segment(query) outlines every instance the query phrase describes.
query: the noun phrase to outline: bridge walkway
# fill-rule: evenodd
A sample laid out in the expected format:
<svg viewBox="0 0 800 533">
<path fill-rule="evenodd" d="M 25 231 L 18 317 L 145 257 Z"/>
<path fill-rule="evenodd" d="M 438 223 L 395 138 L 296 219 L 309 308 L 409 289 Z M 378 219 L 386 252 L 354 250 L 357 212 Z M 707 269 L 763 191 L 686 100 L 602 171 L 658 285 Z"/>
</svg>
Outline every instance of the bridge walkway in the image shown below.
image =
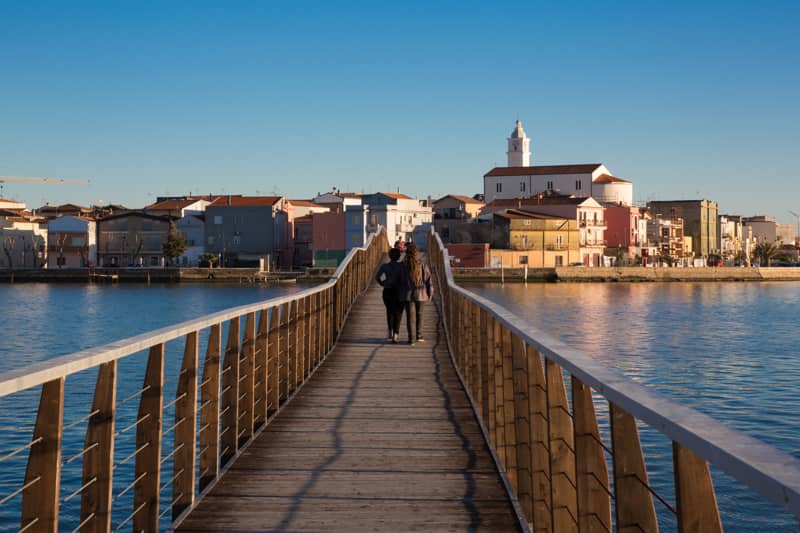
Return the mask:
<svg viewBox="0 0 800 533">
<path fill-rule="evenodd" d="M 466 396 L 450 360 L 439 315 L 433 303 L 426 303 L 423 332 L 426 340 L 415 345 L 388 343 L 380 287 L 371 287 L 356 303 L 332 353 L 309 381 L 245 451 L 179 527 L 177 532 L 242 531 L 518 531 L 515 515 Z"/>
</svg>

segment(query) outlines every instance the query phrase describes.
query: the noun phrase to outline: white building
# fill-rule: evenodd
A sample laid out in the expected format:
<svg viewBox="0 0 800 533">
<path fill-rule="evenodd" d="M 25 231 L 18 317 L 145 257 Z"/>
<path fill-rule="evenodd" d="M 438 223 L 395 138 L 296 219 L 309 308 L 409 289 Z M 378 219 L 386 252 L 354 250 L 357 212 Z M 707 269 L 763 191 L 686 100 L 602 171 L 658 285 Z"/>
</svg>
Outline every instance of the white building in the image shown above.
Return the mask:
<svg viewBox="0 0 800 533">
<path fill-rule="evenodd" d="M 601 163 L 586 164 L 530 166 L 530 140 L 526 135 L 518 119 L 516 126 L 507 140 L 508 146 L 507 155 L 508 167 L 495 167 L 484 175 L 484 201 L 488 203 L 496 199 L 506 199 L 527 198 L 539 193 L 554 192 L 563 195 L 574 195 L 578 197 L 592 197 L 599 201 L 615 203 L 621 205 L 632 205 L 632 182 L 615 176 Z"/>
<path fill-rule="evenodd" d="M 331 212 L 345 212 L 349 206 L 358 206 L 362 205 L 361 195 L 357 193 L 351 193 L 336 191 L 320 194 L 319 194 L 311 201 L 315 204 L 328 207 Z"/>
<path fill-rule="evenodd" d="M 45 247 L 47 240 L 47 226 L 41 220 L 31 217 L 29 213 L 12 210 L 0 210 L 0 268 L 40 268 L 44 262 Z"/>
<path fill-rule="evenodd" d="M 393 244 L 401 235 L 405 241 L 412 241 L 424 249 L 426 245 L 427 236 L 433 219 L 432 208 L 426 202 L 397 193 L 381 193 L 362 196 L 362 202 L 370 208 L 368 212 L 367 233 L 372 232 L 380 225 L 386 227 L 389 243 Z"/>
<path fill-rule="evenodd" d="M 97 264 L 96 222 L 92 219 L 86 217 L 72 216 L 63 216 L 48 221 L 48 245 L 47 268 L 72 268 L 85 267 Z"/>
</svg>

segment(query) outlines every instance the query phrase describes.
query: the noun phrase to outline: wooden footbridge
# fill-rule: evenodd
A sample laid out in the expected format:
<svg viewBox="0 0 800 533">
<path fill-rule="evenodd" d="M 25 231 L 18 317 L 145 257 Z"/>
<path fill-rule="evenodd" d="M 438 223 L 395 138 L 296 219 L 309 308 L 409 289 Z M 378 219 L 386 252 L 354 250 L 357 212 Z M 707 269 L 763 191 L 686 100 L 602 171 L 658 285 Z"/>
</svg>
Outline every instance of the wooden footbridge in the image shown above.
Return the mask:
<svg viewBox="0 0 800 533">
<path fill-rule="evenodd" d="M 371 276 L 389 246 L 383 232 L 351 252 L 329 282 L 293 295 L 245 306 L 0 375 L 0 396 L 40 394 L 34 426 L 25 443 L 0 456 L 0 530 L 16 527 L 21 531 L 307 531 L 657 531 L 661 528 L 703 532 L 723 530 L 707 463 L 739 479 L 754 491 L 800 517 L 800 462 L 694 411 L 663 398 L 598 364 L 595 360 L 537 331 L 505 310 L 456 286 L 451 277 L 446 252 L 435 234 L 429 239 L 429 259 L 437 281 L 436 304 L 425 307 L 424 340 L 412 346 L 387 342 L 383 305 Z M 652 426 L 671 442 L 674 482 L 670 499 L 650 485 L 638 425 Z M 79 387 L 94 382 L 92 405 L 65 406 L 66 376 Z M 4 521 L 3 506 L 16 506 L 18 521 Z M 11 464 L 28 456 L 15 483 Z"/>
</svg>

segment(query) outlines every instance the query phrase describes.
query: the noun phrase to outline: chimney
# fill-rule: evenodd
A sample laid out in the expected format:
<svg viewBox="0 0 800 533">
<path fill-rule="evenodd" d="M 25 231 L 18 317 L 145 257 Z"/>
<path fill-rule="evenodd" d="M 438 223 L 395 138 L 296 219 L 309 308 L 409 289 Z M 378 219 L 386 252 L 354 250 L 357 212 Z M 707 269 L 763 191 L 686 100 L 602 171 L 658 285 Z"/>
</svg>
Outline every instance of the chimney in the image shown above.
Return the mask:
<svg viewBox="0 0 800 533">
<path fill-rule="evenodd" d="M 227 195 L 227 206 L 231 206 L 231 195 L 229 195 L 231 194 Z"/>
</svg>

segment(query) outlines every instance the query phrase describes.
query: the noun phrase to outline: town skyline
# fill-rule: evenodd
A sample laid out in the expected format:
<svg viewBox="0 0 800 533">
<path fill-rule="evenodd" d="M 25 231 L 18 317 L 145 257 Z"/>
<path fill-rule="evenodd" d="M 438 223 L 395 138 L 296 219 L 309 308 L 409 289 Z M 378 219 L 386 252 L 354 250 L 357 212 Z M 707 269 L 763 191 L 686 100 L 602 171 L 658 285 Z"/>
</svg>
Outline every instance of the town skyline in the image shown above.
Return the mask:
<svg viewBox="0 0 800 533">
<path fill-rule="evenodd" d="M 204 2 L 189 6 L 74 4 L 3 5 L 4 34 L 0 39 L 0 64 L 12 82 L 2 85 L 4 126 L 0 132 L 0 175 L 91 180 L 89 188 L 6 184 L 2 195 L 36 208 L 47 203 L 148 205 L 161 196 L 193 194 L 273 194 L 305 199 L 334 188 L 356 192 L 400 191 L 420 198 L 482 192 L 482 174 L 505 161 L 505 139 L 516 117 L 522 120 L 532 140 L 532 165 L 604 163 L 618 176 L 635 182 L 634 202 L 707 198 L 718 202 L 721 212 L 772 216 L 785 223 L 796 223 L 789 211 L 800 212 L 800 180 L 796 179 L 799 112 L 794 93 L 800 74 L 787 67 L 798 48 L 798 8 L 789 2 L 761 6 L 712 3 L 647 7 L 632 3 L 578 8 L 537 4 L 507 10 L 497 6 L 412 5 L 279 6 L 243 3 L 232 6 Z"/>
</svg>

